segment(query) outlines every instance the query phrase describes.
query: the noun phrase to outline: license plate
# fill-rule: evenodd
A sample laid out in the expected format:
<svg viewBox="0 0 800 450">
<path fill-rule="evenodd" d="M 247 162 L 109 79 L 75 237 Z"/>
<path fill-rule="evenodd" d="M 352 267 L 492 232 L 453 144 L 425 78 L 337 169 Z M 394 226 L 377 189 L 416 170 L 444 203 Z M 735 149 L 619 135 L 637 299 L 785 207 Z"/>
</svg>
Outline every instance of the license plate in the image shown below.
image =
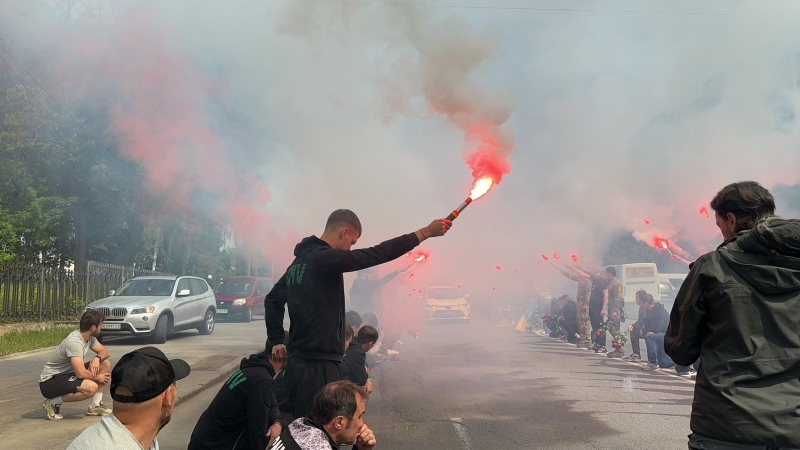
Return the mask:
<svg viewBox="0 0 800 450">
<path fill-rule="evenodd" d="M 222 314 L 227 314 L 228 312 L 228 310 L 226 309 L 219 309 L 218 308 L 217 313 Z"/>
<path fill-rule="evenodd" d="M 102 329 L 121 329 L 121 324 L 113 323 L 105 323 L 105 321 L 102 325 Z"/>
</svg>

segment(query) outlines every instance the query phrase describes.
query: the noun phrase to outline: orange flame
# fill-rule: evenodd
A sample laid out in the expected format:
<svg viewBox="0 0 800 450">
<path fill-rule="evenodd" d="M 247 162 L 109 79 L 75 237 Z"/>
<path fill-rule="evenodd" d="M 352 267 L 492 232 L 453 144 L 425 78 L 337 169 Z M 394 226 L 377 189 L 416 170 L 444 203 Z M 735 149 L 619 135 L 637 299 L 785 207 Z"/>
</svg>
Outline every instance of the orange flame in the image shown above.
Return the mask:
<svg viewBox="0 0 800 450">
<path fill-rule="evenodd" d="M 425 262 L 427 258 L 424 254 L 414 259 L 414 262 Z"/>
<path fill-rule="evenodd" d="M 412 273 L 408 275 L 407 278 L 412 278 L 414 275 L 414 273 Z"/>
<path fill-rule="evenodd" d="M 663 238 L 655 237 L 654 240 L 654 246 L 657 248 L 669 249 L 669 242 L 667 239 Z"/>
<path fill-rule="evenodd" d="M 699 213 L 705 217 L 706 219 L 710 219 L 710 217 L 708 209 L 704 206 L 699 209 Z"/>
<path fill-rule="evenodd" d="M 492 187 L 494 183 L 492 178 L 487 176 L 476 180 L 471 191 L 470 199 L 475 200 L 485 195 Z"/>
<path fill-rule="evenodd" d="M 578 257 L 577 254 L 573 254 L 572 253 L 571 258 L 574 262 L 577 262 L 578 261 Z"/>
<path fill-rule="evenodd" d="M 556 259 L 560 259 L 560 255 L 557 253 L 553 253 L 553 258 Z"/>
</svg>

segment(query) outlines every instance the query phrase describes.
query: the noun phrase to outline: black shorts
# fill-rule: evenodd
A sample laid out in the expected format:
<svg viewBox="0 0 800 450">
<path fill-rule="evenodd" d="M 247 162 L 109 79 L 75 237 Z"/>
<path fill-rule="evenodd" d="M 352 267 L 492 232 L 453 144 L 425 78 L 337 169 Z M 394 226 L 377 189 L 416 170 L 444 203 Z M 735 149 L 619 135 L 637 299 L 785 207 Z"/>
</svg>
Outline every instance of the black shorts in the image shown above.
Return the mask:
<svg viewBox="0 0 800 450">
<path fill-rule="evenodd" d="M 66 372 L 57 374 L 45 381 L 39 383 L 40 391 L 45 398 L 50 399 L 77 392 L 79 387 L 84 380 L 77 377 L 73 371 Z M 85 363 L 85 367 L 88 371 L 90 363 Z"/>
</svg>

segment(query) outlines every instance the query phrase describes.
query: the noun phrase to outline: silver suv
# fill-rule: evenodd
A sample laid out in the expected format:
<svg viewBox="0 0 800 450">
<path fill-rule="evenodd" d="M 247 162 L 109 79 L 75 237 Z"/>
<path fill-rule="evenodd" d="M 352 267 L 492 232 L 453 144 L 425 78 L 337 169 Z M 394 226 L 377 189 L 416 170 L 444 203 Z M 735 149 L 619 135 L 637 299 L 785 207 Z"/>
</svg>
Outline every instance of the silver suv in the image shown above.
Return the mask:
<svg viewBox="0 0 800 450">
<path fill-rule="evenodd" d="M 106 319 L 102 325 L 101 336 L 118 335 L 151 336 L 153 343 L 164 343 L 173 332 L 195 328 L 203 335 L 210 335 L 214 329 L 216 313 L 216 299 L 213 291 L 204 279 L 190 276 L 143 276 L 128 280 L 118 290 L 109 292 L 111 296 L 88 304 L 87 309 L 97 309 L 104 313 Z"/>
</svg>

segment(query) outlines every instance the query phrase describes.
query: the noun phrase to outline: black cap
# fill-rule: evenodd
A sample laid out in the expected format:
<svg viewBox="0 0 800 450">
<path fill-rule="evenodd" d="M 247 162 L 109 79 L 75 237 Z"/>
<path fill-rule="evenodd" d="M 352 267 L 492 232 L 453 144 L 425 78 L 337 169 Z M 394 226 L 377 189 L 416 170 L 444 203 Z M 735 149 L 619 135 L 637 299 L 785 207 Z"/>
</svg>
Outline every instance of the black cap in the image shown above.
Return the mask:
<svg viewBox="0 0 800 450">
<path fill-rule="evenodd" d="M 112 371 L 111 378 L 110 394 L 114 401 L 124 403 L 140 403 L 154 398 L 161 394 L 173 383 L 188 376 L 191 370 L 189 366 L 185 361 L 178 359 L 169 360 L 163 352 L 157 348 L 150 346 L 135 350 L 122 356 Z M 121 385 L 133 393 L 129 396 L 116 394 L 116 389 Z"/>
</svg>

